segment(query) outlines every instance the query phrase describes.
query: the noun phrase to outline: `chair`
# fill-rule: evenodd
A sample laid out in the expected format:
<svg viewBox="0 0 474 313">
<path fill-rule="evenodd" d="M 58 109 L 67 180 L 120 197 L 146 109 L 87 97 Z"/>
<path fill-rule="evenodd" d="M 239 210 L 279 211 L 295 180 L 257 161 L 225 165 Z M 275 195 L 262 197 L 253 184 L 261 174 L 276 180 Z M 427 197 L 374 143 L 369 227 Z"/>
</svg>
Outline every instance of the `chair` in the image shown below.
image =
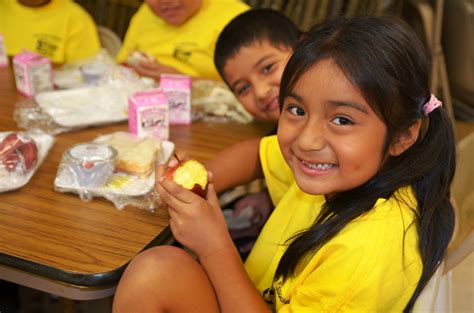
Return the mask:
<svg viewBox="0 0 474 313">
<path fill-rule="evenodd" d="M 443 32 L 443 46 L 445 50 L 447 67 L 450 80 L 450 85 L 455 103 L 455 109 L 456 117 L 467 120 L 474 121 L 474 40 L 472 40 L 472 32 L 474 29 L 474 0 L 450 0 L 446 1 Z"/>
<path fill-rule="evenodd" d="M 454 237 L 449 246 L 447 254 L 441 265 L 423 290 L 416 302 L 413 312 L 451 312 L 452 300 L 451 301 L 452 276 L 451 278 L 452 270 L 474 251 L 474 162 L 474 132 L 461 140 L 458 145 L 457 168 L 452 187 L 452 196 L 456 211 L 456 224 Z"/>
<path fill-rule="evenodd" d="M 121 39 L 119 38 L 117 34 L 108 28 L 103 26 L 97 26 L 98 31 L 99 35 L 99 39 L 102 47 L 105 48 L 112 57 L 115 57 L 119 51 L 121 47 L 122 43 Z"/>
<path fill-rule="evenodd" d="M 457 265 L 474 250 L 474 161 L 474 131 L 461 140 L 458 145 L 457 168 L 452 187 L 452 197 L 454 201 L 456 209 L 457 219 L 456 229 L 454 238 L 448 250 L 448 255 L 446 259 L 446 270 L 448 271 L 452 269 Z"/>
<path fill-rule="evenodd" d="M 436 95 L 439 88 L 443 91 L 443 97 L 445 106 L 453 122 L 454 120 L 454 113 L 446 65 L 444 53 L 441 44 L 441 39 L 443 19 L 444 0 L 436 0 L 434 9 L 428 0 L 405 0 L 404 13 L 407 22 L 415 28 L 421 28 L 421 36 L 432 56 L 431 78 L 430 89 Z"/>
</svg>

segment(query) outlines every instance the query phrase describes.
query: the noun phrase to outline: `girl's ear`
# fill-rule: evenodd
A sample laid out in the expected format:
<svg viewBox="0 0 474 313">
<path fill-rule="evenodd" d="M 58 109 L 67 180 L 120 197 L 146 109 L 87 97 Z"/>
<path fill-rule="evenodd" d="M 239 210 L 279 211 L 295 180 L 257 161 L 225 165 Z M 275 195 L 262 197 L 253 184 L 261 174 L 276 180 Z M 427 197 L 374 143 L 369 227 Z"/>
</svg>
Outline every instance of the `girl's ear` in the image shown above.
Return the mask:
<svg viewBox="0 0 474 313">
<path fill-rule="evenodd" d="M 390 143 L 389 152 L 390 156 L 397 156 L 401 154 L 411 147 L 415 143 L 418 138 L 420 132 L 421 124 L 421 119 L 418 119 L 416 122 L 406 129 L 402 131 L 395 135 L 391 144 Z"/>
</svg>

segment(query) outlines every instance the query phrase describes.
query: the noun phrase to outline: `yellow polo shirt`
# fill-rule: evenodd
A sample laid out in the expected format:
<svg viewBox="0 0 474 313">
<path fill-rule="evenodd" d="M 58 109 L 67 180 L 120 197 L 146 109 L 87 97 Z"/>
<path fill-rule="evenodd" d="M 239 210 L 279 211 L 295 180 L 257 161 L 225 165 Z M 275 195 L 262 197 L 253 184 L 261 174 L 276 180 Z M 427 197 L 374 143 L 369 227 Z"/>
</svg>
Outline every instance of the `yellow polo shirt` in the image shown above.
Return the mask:
<svg viewBox="0 0 474 313">
<path fill-rule="evenodd" d="M 14 55 L 25 49 L 35 52 L 47 57 L 54 63 L 65 63 L 90 58 L 99 52 L 100 44 L 96 27 L 92 18 L 82 7 L 70 0 L 52 0 L 49 4 L 36 8 L 23 6 L 15 0 L 1 0 L 0 5 L 0 32 L 4 35 L 7 54 Z"/>
<path fill-rule="evenodd" d="M 130 52 L 134 50 L 144 52 L 152 56 L 161 63 L 175 68 L 186 75 L 221 80 L 213 62 L 215 44 L 222 29 L 237 15 L 249 9 L 248 5 L 240 1 L 234 0 L 203 0 L 202 5 L 198 12 L 183 24 L 179 26 L 170 25 L 153 13 L 147 4 L 143 4 L 132 18 L 121 49 L 118 54 L 116 60 L 120 63 L 125 62 Z"/>
<path fill-rule="evenodd" d="M 276 136 L 262 138 L 260 146 L 260 157 L 269 192 L 276 207 L 263 229 L 245 264 L 246 269 L 256 287 L 277 312 L 401 312 L 411 297 L 421 276 L 422 265 L 417 246 L 418 236 L 414 225 L 410 226 L 416 216 L 410 208 L 418 206 L 410 187 L 401 188 L 389 199 L 379 199 L 371 211 L 348 224 L 343 230 L 297 268 L 295 276 L 284 282 L 280 280 L 274 282 L 274 275 L 279 261 L 285 250 L 285 241 L 300 230 L 311 226 L 325 201 L 324 196 L 306 194 L 299 189 L 280 151 Z"/>
</svg>

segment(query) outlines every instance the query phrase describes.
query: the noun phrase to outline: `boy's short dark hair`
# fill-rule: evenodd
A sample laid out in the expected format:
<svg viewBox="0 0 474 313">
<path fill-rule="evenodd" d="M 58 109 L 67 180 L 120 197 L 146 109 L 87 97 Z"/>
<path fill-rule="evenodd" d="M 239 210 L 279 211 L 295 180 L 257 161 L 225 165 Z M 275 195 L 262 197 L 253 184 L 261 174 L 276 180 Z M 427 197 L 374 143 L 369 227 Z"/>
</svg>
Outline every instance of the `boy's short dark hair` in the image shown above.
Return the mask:
<svg viewBox="0 0 474 313">
<path fill-rule="evenodd" d="M 281 12 L 270 9 L 252 9 L 237 16 L 227 24 L 220 34 L 217 40 L 215 49 L 214 60 L 215 65 L 219 73 L 224 80 L 223 69 L 225 64 L 228 59 L 233 57 L 242 47 L 248 46 L 257 41 L 269 40 L 270 44 L 277 47 L 280 46 L 294 48 L 300 39 L 301 32 L 293 22 Z"/>
</svg>

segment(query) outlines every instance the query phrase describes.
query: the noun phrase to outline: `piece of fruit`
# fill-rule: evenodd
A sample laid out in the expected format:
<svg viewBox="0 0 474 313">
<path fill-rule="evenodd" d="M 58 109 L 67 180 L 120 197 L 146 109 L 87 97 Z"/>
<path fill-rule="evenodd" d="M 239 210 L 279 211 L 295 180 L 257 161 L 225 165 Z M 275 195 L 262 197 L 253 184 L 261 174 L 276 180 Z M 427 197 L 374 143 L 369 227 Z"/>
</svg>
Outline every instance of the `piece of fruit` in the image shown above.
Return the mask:
<svg viewBox="0 0 474 313">
<path fill-rule="evenodd" d="M 166 170 L 165 175 L 166 178 L 173 181 L 178 184 L 184 188 L 192 191 L 201 197 L 205 197 L 207 189 L 208 179 L 208 174 L 207 170 L 204 165 L 196 160 L 192 159 L 182 162 L 175 156 L 178 162 L 177 166 L 170 167 Z"/>
<path fill-rule="evenodd" d="M 34 140 L 27 135 L 22 133 L 12 133 L 3 139 L 3 140 L 0 144 L 0 162 L 10 173 L 18 169 L 23 173 L 24 173 L 33 168 L 37 161 L 38 155 L 38 148 Z"/>
</svg>

